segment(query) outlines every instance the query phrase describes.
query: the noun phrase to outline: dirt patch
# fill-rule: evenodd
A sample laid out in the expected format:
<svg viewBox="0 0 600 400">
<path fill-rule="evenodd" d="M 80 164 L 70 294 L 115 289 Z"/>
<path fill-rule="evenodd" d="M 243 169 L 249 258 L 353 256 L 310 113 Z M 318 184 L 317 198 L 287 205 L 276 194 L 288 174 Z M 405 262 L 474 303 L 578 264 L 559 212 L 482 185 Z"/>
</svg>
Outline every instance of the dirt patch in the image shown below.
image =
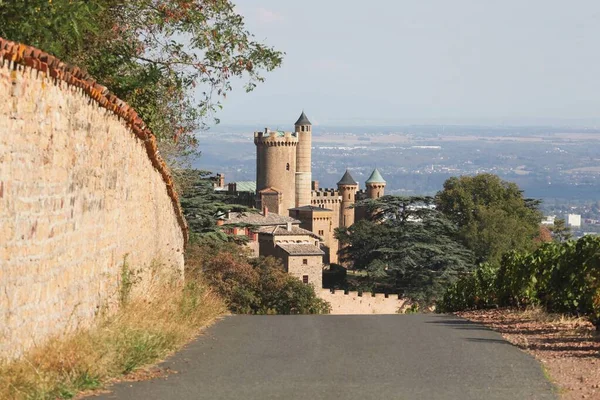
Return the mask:
<svg viewBox="0 0 600 400">
<path fill-rule="evenodd" d="M 543 365 L 547 374 L 560 390 L 561 398 L 566 399 L 600 399 L 600 336 L 591 323 L 582 319 L 570 318 L 558 315 L 550 315 L 536 309 L 523 311 L 507 309 L 483 310 L 455 313 L 460 317 L 486 325 L 499 332 L 508 341 L 537 358 Z"/>
</svg>

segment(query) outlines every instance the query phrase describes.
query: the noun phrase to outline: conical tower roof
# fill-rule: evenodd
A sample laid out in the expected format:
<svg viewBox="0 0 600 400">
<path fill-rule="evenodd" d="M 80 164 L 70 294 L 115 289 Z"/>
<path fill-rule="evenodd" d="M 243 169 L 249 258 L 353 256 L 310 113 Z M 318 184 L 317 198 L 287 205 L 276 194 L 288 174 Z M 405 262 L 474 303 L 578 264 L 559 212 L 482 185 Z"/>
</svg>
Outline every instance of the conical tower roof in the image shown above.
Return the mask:
<svg viewBox="0 0 600 400">
<path fill-rule="evenodd" d="M 305 114 L 303 110 L 302 113 L 298 119 L 295 123 L 295 125 L 312 125 L 311 123 Z"/>
<path fill-rule="evenodd" d="M 383 178 L 378 169 L 375 169 L 372 173 L 368 179 L 365 183 L 368 184 L 382 183 L 385 184 L 386 182 Z"/>
<path fill-rule="evenodd" d="M 347 170 L 346 169 L 345 173 L 341 179 L 337 184 L 338 185 L 358 185 L 358 184 L 351 175 L 349 171 Z"/>
</svg>

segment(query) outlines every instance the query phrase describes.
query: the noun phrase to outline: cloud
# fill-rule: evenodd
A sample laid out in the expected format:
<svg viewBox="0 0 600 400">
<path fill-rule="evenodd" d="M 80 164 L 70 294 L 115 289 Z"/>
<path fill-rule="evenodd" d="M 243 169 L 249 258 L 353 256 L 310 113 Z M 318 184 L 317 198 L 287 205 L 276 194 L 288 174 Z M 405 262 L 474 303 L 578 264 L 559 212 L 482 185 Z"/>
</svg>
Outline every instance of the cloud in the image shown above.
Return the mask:
<svg viewBox="0 0 600 400">
<path fill-rule="evenodd" d="M 272 10 L 267 9 L 262 7 L 257 9 L 257 14 L 259 22 L 264 23 L 275 23 L 283 21 L 285 18 L 280 14 Z"/>
</svg>

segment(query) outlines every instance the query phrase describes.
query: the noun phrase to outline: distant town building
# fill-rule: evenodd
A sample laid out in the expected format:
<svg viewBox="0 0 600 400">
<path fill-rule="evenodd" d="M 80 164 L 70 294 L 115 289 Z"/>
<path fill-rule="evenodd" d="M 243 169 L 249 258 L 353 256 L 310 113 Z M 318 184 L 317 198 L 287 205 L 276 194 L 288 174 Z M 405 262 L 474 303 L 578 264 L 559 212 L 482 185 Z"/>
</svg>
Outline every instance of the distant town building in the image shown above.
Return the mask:
<svg viewBox="0 0 600 400">
<path fill-rule="evenodd" d="M 581 226 L 581 215 L 577 214 L 568 214 L 567 219 L 567 225 L 573 227 L 580 228 Z"/>
<path fill-rule="evenodd" d="M 544 218 L 541 222 L 542 225 L 547 225 L 551 226 L 554 225 L 556 217 L 555 215 L 551 215 L 553 216 L 548 216 L 544 217 Z"/>
</svg>

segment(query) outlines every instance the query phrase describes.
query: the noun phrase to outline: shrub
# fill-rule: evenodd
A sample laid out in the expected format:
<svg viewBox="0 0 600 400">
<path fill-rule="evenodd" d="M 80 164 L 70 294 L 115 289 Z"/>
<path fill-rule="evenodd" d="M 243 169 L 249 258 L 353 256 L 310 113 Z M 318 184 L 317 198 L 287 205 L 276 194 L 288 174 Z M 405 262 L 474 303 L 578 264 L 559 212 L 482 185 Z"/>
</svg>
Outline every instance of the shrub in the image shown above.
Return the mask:
<svg viewBox="0 0 600 400">
<path fill-rule="evenodd" d="M 515 306 L 540 305 L 547 311 L 587 316 L 600 331 L 600 237 L 586 236 L 576 241 L 572 240 L 560 243 L 554 242 L 542 244 L 537 250 L 531 253 L 512 252 L 504 254 L 498 269 L 485 264 L 479 267 L 475 272 L 462 278 L 448 289 L 438 304 L 438 309 L 443 312 L 482 308 L 493 306 Z"/>
<path fill-rule="evenodd" d="M 238 245 L 227 243 L 217 243 L 205 240 L 191 245 L 188 251 L 187 260 L 188 269 L 185 273 L 191 277 L 201 275 L 205 276 L 209 283 L 226 302 L 231 312 L 242 314 L 319 314 L 328 313 L 330 309 L 329 303 L 317 297 L 313 285 L 305 285 L 296 278 L 286 273 L 280 262 L 273 257 L 250 259 L 247 252 Z"/>
</svg>

